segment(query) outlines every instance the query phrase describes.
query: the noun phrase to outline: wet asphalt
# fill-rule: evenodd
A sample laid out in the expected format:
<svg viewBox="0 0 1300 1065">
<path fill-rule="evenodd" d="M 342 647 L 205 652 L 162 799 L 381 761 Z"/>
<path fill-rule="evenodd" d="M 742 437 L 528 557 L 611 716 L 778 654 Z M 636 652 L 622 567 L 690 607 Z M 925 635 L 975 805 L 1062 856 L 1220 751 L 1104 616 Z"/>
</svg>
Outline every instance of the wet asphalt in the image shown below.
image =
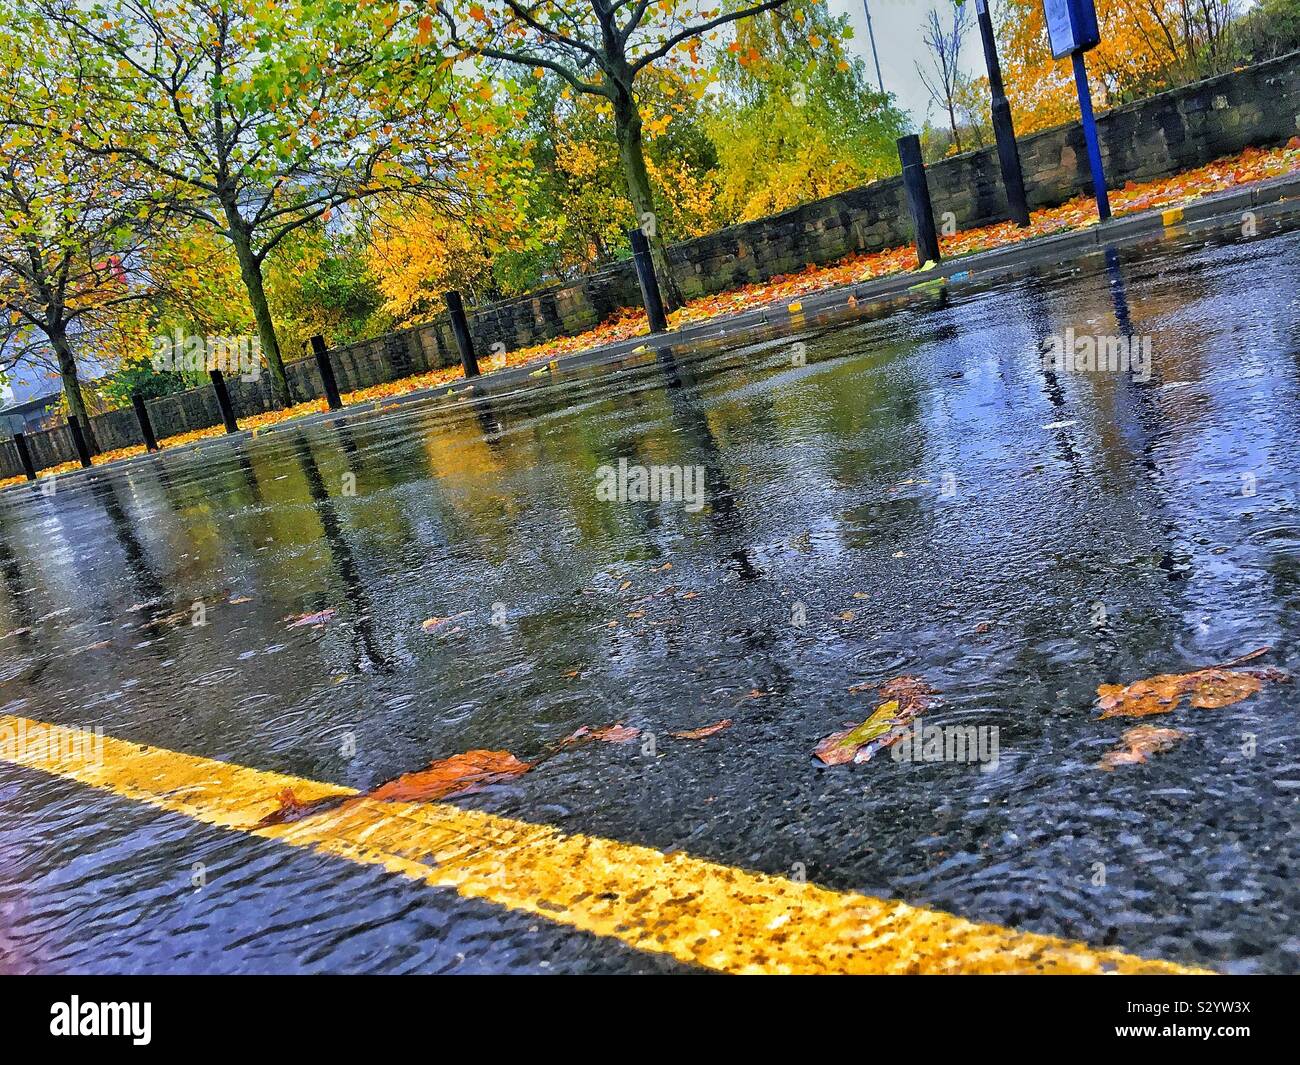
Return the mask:
<svg viewBox="0 0 1300 1065">
<path fill-rule="evenodd" d="M 1152 719 L 1191 733 L 1175 750 L 1109 775 L 1095 767 L 1128 722 L 1097 720 L 1096 686 L 1221 662 L 1267 644 L 1269 665 L 1300 669 L 1300 468 L 1300 233 L 1279 231 L 1248 240 L 1196 238 L 1098 256 L 819 319 L 789 318 L 760 334 L 646 354 L 472 402 L 413 404 L 343 426 L 316 424 L 63 479 L 52 497 L 28 488 L 0 493 L 0 708 L 13 713 L 242 764 L 365 788 L 470 747 L 534 756 L 581 725 L 629 722 L 656 742 L 573 748 L 514 781 L 451 800 L 469 807 L 934 907 L 970 917 L 1232 972 L 1300 971 L 1295 688 L 1276 684 L 1240 704 Z M 610 942 L 344 862 L 205 827 L 40 774 L 0 764 L 0 970 L 11 972 L 649 972 L 683 967 Z M 871 693 L 851 689 L 902 674 L 922 676 L 944 696 L 930 721 L 998 729 L 997 766 L 946 762 L 820 766 L 810 755 L 819 739 L 871 713 Z M 1073 333 L 1150 337 L 1150 375 L 1050 372 L 1037 357 L 1046 339 Z M 598 499 L 597 470 L 618 463 L 703 468 L 703 505 Z M 702 741 L 667 736 L 726 718 L 734 725 Z M 335 609 L 323 628 L 290 628 L 288 617 Z M 455 619 L 424 633 L 426 617 Z"/>
</svg>

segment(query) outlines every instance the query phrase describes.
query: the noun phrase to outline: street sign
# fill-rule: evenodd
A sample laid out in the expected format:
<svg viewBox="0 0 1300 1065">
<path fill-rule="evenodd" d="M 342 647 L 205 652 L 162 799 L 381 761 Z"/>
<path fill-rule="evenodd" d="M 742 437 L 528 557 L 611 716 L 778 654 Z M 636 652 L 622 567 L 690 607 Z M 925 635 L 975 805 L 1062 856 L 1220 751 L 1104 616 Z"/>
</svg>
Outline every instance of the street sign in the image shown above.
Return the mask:
<svg viewBox="0 0 1300 1065">
<path fill-rule="evenodd" d="M 1054 58 L 1071 57 L 1094 193 L 1097 203 L 1099 221 L 1106 221 L 1111 215 L 1100 147 L 1086 70 L 1085 52 L 1098 45 L 1100 38 L 1094 0 L 1043 0 L 1043 9 L 1049 37 L 1049 44 Z"/>
<path fill-rule="evenodd" d="M 1053 57 L 1058 59 L 1089 50 L 1097 45 L 1100 40 L 1098 23 L 1093 0 L 1043 0 L 1043 8 Z"/>
</svg>

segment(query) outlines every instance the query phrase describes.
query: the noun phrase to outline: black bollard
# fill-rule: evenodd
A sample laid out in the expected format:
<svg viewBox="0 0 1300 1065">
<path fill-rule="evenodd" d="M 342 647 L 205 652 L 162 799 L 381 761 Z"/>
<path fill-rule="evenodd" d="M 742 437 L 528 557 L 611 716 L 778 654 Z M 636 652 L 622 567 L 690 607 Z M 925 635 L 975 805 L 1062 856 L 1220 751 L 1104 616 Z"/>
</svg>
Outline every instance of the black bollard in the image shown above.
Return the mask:
<svg viewBox="0 0 1300 1065">
<path fill-rule="evenodd" d="M 976 0 L 976 11 L 992 97 L 991 115 L 1010 218 L 1019 226 L 1027 226 L 1030 221 L 1022 170 L 1010 107 L 1006 97 L 987 0 Z"/>
<path fill-rule="evenodd" d="M 213 369 L 209 372 L 223 420 L 226 433 L 233 434 L 239 431 L 229 393 L 222 372 L 217 369 Z"/>
<path fill-rule="evenodd" d="M 37 475 L 24 433 L 18 432 L 13 434 L 13 442 L 26 477 L 28 481 L 36 481 Z"/>
<path fill-rule="evenodd" d="M 634 264 L 643 297 L 643 302 L 648 316 L 651 334 L 665 332 L 668 327 L 659 286 L 647 237 L 640 227 L 629 229 L 628 233 L 633 253 Z"/>
<path fill-rule="evenodd" d="M 341 398 L 331 362 L 323 337 L 315 334 L 311 339 L 311 347 L 316 360 L 323 386 L 325 396 L 330 410 L 339 410 L 342 406 Z"/>
<path fill-rule="evenodd" d="M 160 450 L 143 397 L 137 394 L 132 394 L 132 401 L 134 409 L 141 431 L 143 440 L 149 453 Z"/>
<path fill-rule="evenodd" d="M 83 468 L 90 468 L 92 463 L 90 454 L 80 421 L 75 415 L 68 415 L 68 426 L 72 436 L 75 450 L 80 464 Z"/>
<path fill-rule="evenodd" d="M 446 293 L 445 299 L 457 345 L 461 358 L 466 378 L 478 376 L 479 370 L 466 315 L 460 293 L 454 289 Z"/>
<path fill-rule="evenodd" d="M 933 217 L 933 211 L 923 164 L 919 139 L 918 135 L 908 135 L 897 140 L 897 147 L 902 167 L 902 175 L 914 229 L 919 267 L 929 261 L 939 263 L 941 257 Z"/>
</svg>

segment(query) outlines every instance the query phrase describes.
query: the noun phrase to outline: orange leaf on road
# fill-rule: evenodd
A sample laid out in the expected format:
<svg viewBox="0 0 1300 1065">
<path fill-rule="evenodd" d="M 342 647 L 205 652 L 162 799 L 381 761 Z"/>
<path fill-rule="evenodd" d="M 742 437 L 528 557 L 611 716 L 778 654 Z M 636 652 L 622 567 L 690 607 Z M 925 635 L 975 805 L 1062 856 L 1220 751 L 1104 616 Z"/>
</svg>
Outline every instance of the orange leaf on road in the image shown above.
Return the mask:
<svg viewBox="0 0 1300 1065">
<path fill-rule="evenodd" d="M 1101 684 L 1097 690 L 1101 719 L 1118 716 L 1140 717 L 1170 712 L 1178 707 L 1185 697 L 1192 707 L 1204 709 L 1218 708 L 1234 704 L 1260 691 L 1265 682 L 1289 682 L 1286 672 L 1270 668 L 1241 670 L 1228 667 L 1251 660 L 1266 652 L 1266 647 L 1252 652 L 1225 666 L 1208 667 L 1181 674 L 1163 674 L 1126 684 Z"/>
<path fill-rule="evenodd" d="M 326 609 L 320 611 L 293 616 L 284 620 L 290 621 L 289 628 L 310 626 L 320 627 L 336 616 L 336 609 Z"/>
<path fill-rule="evenodd" d="M 1097 767 L 1110 772 L 1123 765 L 1145 763 L 1150 755 L 1167 751 L 1177 742 L 1187 737 L 1187 733 L 1174 729 L 1143 725 L 1126 729 L 1121 738 L 1121 746 L 1106 753 Z"/>
<path fill-rule="evenodd" d="M 534 763 L 522 762 L 508 751 L 472 750 L 434 762 L 425 769 L 406 774 L 369 792 L 367 797 L 382 801 L 431 801 L 520 775 L 531 769 Z"/>
<path fill-rule="evenodd" d="M 695 729 L 669 733 L 673 738 L 684 740 L 695 740 L 709 737 L 731 726 L 733 719 L 724 719 L 712 724 Z"/>
</svg>

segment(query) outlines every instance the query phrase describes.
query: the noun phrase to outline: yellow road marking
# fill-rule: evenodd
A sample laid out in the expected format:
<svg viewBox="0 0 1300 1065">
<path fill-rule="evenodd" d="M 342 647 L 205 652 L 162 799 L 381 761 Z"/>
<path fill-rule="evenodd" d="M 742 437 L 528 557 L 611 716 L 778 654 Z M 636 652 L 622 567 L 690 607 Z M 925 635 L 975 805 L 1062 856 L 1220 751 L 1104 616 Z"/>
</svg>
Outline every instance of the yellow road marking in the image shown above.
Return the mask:
<svg viewBox="0 0 1300 1065">
<path fill-rule="evenodd" d="M 707 968 L 734 973 L 1189 973 L 1197 970 L 1042 935 L 971 922 L 949 914 L 725 866 L 679 853 L 673 854 L 438 803 L 387 803 L 361 798 L 290 824 L 257 827 L 287 787 L 301 800 L 358 794 L 351 789 L 104 737 L 102 759 L 90 758 L 78 731 L 11 716 L 0 716 L 0 760 L 62 777 L 201 822 L 367 864 L 492 903 Z"/>
</svg>

